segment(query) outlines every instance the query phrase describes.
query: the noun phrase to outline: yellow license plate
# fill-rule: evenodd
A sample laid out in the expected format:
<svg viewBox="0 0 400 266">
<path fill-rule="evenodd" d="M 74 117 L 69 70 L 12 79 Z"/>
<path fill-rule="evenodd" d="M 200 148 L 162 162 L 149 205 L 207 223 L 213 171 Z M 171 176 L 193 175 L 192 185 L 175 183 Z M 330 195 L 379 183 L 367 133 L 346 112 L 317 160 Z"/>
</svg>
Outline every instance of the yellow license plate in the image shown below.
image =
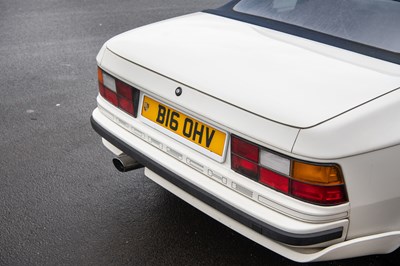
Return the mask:
<svg viewBox="0 0 400 266">
<path fill-rule="evenodd" d="M 150 120 L 160 126 L 192 142 L 222 157 L 224 149 L 226 137 L 226 133 L 225 133 L 195 119 L 180 112 L 161 103 L 146 96 L 144 96 L 142 108 L 142 116 Z"/>
</svg>

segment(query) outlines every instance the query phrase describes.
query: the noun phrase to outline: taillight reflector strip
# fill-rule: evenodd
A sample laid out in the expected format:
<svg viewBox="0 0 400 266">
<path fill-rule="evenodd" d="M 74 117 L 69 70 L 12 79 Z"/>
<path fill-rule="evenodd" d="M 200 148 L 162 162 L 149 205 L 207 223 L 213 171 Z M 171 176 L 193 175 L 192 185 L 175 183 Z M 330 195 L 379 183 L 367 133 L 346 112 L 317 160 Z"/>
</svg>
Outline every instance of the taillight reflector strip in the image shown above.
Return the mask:
<svg viewBox="0 0 400 266">
<path fill-rule="evenodd" d="M 310 163 L 301 161 L 271 152 L 267 149 L 236 136 L 232 134 L 231 139 L 231 168 L 235 171 L 247 177 L 273 189 L 303 201 L 316 204 L 329 206 L 341 204 L 348 201 L 344 181 L 340 167 L 335 164 L 330 164 Z"/>
<path fill-rule="evenodd" d="M 103 97 L 109 102 L 120 109 L 126 112 L 134 117 L 137 117 L 138 106 L 140 93 L 137 89 L 129 85 L 105 72 L 102 69 L 98 68 L 99 93 Z"/>
</svg>

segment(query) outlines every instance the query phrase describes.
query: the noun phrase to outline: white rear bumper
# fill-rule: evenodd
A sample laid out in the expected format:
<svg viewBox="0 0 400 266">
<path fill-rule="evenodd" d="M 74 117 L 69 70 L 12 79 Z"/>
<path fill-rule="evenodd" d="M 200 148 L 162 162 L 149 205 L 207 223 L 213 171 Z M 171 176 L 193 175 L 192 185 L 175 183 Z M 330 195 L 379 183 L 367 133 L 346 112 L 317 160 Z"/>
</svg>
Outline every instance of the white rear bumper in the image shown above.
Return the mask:
<svg viewBox="0 0 400 266">
<path fill-rule="evenodd" d="M 254 202 L 220 185 L 210 178 L 205 178 L 203 174 L 173 158 L 153 145 L 134 135 L 129 131 L 116 124 L 96 109 L 92 116 L 92 124 L 96 131 L 119 149 L 128 154 L 130 147 L 152 160 L 151 166 L 157 165 L 171 173 L 186 173 L 182 179 L 194 185 L 213 197 L 225 202 L 246 216 L 250 216 L 263 224 L 276 226 L 276 220 L 282 226 L 276 231 L 280 232 L 284 231 L 293 236 L 311 236 L 319 232 L 326 232 L 330 229 L 343 227 L 343 232 L 347 231 L 348 219 L 327 223 L 313 224 L 291 218 Z M 374 254 L 390 253 L 400 246 L 400 231 L 390 232 L 345 241 L 345 233 L 339 238 L 325 243 L 327 248 L 296 247 L 287 245 L 273 239 L 260 232 L 257 228 L 253 228 L 236 217 L 228 214 L 223 210 L 219 210 L 202 199 L 197 198 L 195 193 L 190 193 L 154 171 L 146 168 L 145 173 L 149 178 L 200 210 L 229 227 L 252 240 L 279 254 L 295 261 L 302 262 L 317 261 L 339 259 Z M 143 134 L 146 129 L 139 124 L 138 126 Z M 121 142 L 125 144 L 120 146 Z"/>
</svg>

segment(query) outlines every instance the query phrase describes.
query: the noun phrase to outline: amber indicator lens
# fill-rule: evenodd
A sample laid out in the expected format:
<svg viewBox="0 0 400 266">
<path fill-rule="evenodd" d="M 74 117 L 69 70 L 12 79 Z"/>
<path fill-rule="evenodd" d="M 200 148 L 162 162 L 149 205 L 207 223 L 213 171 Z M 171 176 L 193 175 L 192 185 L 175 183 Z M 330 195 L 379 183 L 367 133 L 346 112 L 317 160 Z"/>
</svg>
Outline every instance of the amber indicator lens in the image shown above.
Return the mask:
<svg viewBox="0 0 400 266">
<path fill-rule="evenodd" d="M 343 179 L 339 168 L 335 165 L 327 165 L 329 166 L 321 165 L 316 165 L 308 164 L 296 161 L 293 161 L 293 171 L 292 176 L 294 179 L 312 183 L 316 184 L 327 185 L 336 185 L 343 184 Z"/>
</svg>

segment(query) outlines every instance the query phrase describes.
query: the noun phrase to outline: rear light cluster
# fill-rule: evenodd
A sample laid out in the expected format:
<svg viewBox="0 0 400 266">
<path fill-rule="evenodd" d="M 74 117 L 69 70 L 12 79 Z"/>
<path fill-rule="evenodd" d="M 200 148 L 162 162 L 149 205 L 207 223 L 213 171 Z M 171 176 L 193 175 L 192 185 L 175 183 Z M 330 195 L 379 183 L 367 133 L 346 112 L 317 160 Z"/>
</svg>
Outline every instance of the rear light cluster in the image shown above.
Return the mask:
<svg viewBox="0 0 400 266">
<path fill-rule="evenodd" d="M 320 205 L 336 205 L 347 202 L 347 196 L 345 188 L 344 181 L 340 167 L 334 164 L 324 164 L 310 163 L 292 159 L 272 152 L 264 148 L 233 135 L 231 136 L 231 168 L 235 171 L 251 179 L 285 194 L 304 201 Z"/>
<path fill-rule="evenodd" d="M 98 68 L 99 91 L 102 97 L 103 97 L 109 102 L 120 109 L 137 118 L 137 112 L 139 100 L 139 91 L 131 86 L 113 77 L 102 70 L 103 69 Z"/>
</svg>

